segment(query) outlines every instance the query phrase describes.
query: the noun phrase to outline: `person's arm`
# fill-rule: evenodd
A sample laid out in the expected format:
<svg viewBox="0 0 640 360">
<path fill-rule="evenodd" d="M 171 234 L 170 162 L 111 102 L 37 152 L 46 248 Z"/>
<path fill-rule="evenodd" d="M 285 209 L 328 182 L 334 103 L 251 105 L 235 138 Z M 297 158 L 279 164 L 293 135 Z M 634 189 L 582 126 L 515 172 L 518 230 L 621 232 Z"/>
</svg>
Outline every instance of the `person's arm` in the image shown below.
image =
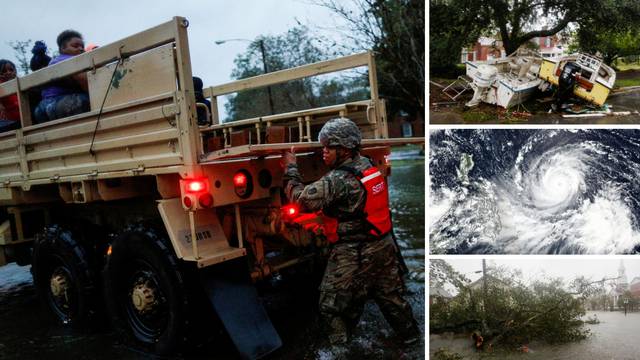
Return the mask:
<svg viewBox="0 0 640 360">
<path fill-rule="evenodd" d="M 317 211 L 331 204 L 335 196 L 334 188 L 331 183 L 330 178 L 325 176 L 313 183 L 306 186 L 304 184 L 295 159 L 295 154 L 286 151 L 283 155 L 283 164 L 285 168 L 284 178 L 285 186 L 285 193 L 289 201 L 300 205 L 303 211 Z"/>
<path fill-rule="evenodd" d="M 86 72 L 81 72 L 83 73 L 79 73 L 72 76 L 73 79 L 83 91 L 88 92 L 88 82 Z"/>
</svg>

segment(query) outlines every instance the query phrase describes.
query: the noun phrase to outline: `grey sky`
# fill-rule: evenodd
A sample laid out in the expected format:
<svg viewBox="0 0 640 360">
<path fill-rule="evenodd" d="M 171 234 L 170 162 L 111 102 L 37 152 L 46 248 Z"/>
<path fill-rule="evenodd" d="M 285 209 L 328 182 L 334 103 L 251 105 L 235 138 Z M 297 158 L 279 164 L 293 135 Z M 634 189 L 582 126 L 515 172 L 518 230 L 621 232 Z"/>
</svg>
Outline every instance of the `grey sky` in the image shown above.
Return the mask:
<svg viewBox="0 0 640 360">
<path fill-rule="evenodd" d="M 549 258 L 539 259 L 527 258 L 495 259 L 488 260 L 488 264 L 504 265 L 510 268 L 518 268 L 522 270 L 524 279 L 540 278 L 544 274 L 555 277 L 562 277 L 569 280 L 581 275 L 587 276 L 595 280 L 605 277 L 616 277 L 620 263 L 620 258 L 610 259 L 596 258 L 579 256 L 568 258 L 564 257 L 558 258 Z M 479 278 L 481 274 L 472 273 L 482 269 L 482 263 L 481 258 L 475 257 L 471 259 L 446 259 L 456 270 L 464 274 L 473 281 Z M 626 270 L 628 281 L 631 282 L 634 277 L 640 277 L 640 258 L 625 257 L 623 260 Z"/>
<path fill-rule="evenodd" d="M 230 76 L 235 56 L 245 51 L 248 42 L 229 42 L 222 45 L 214 45 L 215 40 L 238 38 L 252 39 L 263 34 L 281 34 L 297 24 L 296 19 L 302 23 L 330 27 L 335 23 L 328 11 L 323 8 L 297 0 L 257 0 L 209 1 L 201 0 L 153 1 L 143 0 L 135 1 L 113 0 L 108 1 L 78 0 L 52 1 L 32 0 L 27 2 L 19 1 L 7 1 L 3 6 L 3 19 L 0 34 L 0 57 L 15 60 L 13 51 L 7 43 L 16 40 L 44 40 L 51 51 L 56 49 L 55 38 L 63 30 L 71 28 L 82 33 L 86 43 L 106 44 L 167 21 L 174 16 L 184 16 L 190 21 L 189 36 L 193 73 L 203 79 L 205 86 L 221 84 L 231 80 Z"/>
</svg>

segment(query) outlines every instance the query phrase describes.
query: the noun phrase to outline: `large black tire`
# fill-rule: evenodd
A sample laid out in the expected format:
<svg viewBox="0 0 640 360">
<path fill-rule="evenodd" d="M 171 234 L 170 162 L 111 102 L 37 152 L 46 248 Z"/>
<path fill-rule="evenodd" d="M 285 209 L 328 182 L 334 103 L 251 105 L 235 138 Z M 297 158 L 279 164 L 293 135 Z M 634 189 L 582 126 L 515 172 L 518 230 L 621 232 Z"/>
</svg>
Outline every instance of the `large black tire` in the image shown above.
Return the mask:
<svg viewBox="0 0 640 360">
<path fill-rule="evenodd" d="M 71 232 L 55 225 L 46 228 L 43 233 L 37 235 L 35 240 L 32 263 L 32 272 L 37 293 L 44 304 L 50 311 L 56 320 L 64 324 L 76 327 L 83 327 L 90 324 L 95 314 L 95 309 L 97 294 L 96 277 L 89 263 L 89 256 Z"/>
<path fill-rule="evenodd" d="M 169 354 L 176 350 L 184 340 L 187 316 L 188 297 L 177 259 L 167 241 L 162 239 L 153 230 L 138 226 L 127 230 L 112 243 L 103 274 L 105 298 L 109 312 L 117 329 L 142 343 L 150 350 L 158 354 Z"/>
</svg>

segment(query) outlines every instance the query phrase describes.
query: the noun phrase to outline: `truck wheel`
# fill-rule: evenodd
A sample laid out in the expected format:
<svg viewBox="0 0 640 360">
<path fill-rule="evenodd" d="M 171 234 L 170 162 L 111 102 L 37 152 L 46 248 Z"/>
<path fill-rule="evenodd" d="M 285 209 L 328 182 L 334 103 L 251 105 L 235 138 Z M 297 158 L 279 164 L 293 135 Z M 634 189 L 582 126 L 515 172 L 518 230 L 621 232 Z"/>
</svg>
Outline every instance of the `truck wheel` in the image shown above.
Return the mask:
<svg viewBox="0 0 640 360">
<path fill-rule="evenodd" d="M 105 300 L 117 328 L 150 347 L 155 353 L 166 354 L 171 352 L 181 343 L 186 320 L 187 296 L 176 258 L 171 251 L 152 230 L 141 228 L 127 230 L 112 243 L 104 272 Z"/>
<path fill-rule="evenodd" d="M 55 225 L 45 229 L 43 233 L 38 235 L 35 240 L 32 264 L 32 272 L 36 289 L 40 298 L 58 321 L 75 327 L 87 325 L 94 314 L 93 308 L 96 288 L 86 252 L 74 238 L 71 232 L 62 229 Z"/>
</svg>

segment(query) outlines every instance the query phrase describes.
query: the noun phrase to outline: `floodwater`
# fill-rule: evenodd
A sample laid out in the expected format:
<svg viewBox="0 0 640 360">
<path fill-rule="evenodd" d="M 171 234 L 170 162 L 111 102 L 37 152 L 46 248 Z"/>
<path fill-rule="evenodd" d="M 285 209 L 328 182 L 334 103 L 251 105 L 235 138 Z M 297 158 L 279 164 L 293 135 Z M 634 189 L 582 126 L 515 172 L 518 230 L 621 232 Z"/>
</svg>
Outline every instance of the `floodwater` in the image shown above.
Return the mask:
<svg viewBox="0 0 640 360">
<path fill-rule="evenodd" d="M 516 359 L 557 360 L 582 359 L 615 360 L 635 360 L 639 358 L 640 344 L 637 337 L 640 332 L 640 313 L 629 313 L 625 316 L 623 312 L 587 312 L 586 317 L 592 318 L 594 314 L 600 320 L 599 324 L 586 325 L 592 334 L 585 340 L 561 345 L 550 345 L 538 343 L 529 344 L 530 353 L 519 353 L 499 354 L 482 356 L 473 350 L 471 340 L 467 337 L 457 337 L 441 335 L 430 335 L 430 352 L 431 356 L 440 348 L 445 347 L 464 356 L 465 359 L 498 358 L 508 360 Z"/>
<path fill-rule="evenodd" d="M 80 332 L 51 323 L 36 296 L 29 268 L 11 264 L 0 268 L 0 359 L 65 358 L 70 359 L 147 359 L 154 356 L 143 351 L 134 344 L 125 342 L 106 326 L 98 326 L 89 332 Z M 376 306 L 370 302 L 366 307 L 351 344 L 347 347 L 339 348 L 329 346 L 320 329 L 317 310 L 317 292 L 298 284 L 284 282 L 275 289 L 261 290 L 262 299 L 269 314 L 284 343 L 283 347 L 270 355 L 267 359 L 424 359 L 424 342 L 420 341 L 407 347 L 402 346 Z M 424 282 L 425 277 L 424 178 L 424 156 L 409 156 L 405 154 L 392 163 L 393 168 L 390 180 L 390 199 L 398 241 L 410 271 L 407 277 L 407 295 L 423 335 L 425 330 L 424 308 L 425 291 Z M 189 355 L 180 354 L 177 358 L 202 358 L 233 359 L 237 357 L 229 341 L 220 340 L 221 333 L 212 332 L 210 340 L 192 350 Z"/>
</svg>

